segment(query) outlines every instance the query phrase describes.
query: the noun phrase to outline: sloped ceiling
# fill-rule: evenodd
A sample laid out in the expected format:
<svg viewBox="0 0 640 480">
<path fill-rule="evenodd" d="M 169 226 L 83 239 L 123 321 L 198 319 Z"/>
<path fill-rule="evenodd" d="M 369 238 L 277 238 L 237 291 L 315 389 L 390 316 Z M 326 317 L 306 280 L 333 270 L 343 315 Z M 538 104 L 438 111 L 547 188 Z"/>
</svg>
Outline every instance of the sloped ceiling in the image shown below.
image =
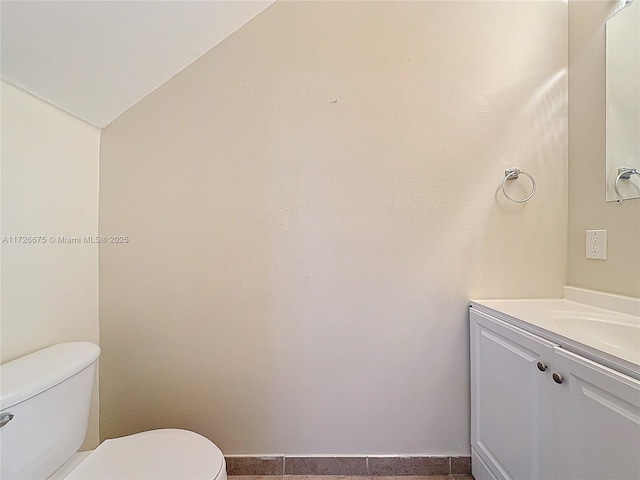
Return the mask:
<svg viewBox="0 0 640 480">
<path fill-rule="evenodd" d="M 271 5 L 272 1 L 12 1 L 2 0 L 0 4 L 1 28 L 1 74 L 4 79 L 98 127 L 104 127 L 129 108 Z"/>
</svg>

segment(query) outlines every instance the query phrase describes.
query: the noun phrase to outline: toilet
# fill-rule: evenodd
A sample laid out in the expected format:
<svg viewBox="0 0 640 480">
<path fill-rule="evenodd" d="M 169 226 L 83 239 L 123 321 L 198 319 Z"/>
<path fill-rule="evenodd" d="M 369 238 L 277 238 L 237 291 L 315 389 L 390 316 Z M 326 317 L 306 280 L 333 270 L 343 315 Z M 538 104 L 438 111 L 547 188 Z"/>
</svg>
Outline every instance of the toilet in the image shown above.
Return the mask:
<svg viewBox="0 0 640 480">
<path fill-rule="evenodd" d="M 101 349 L 91 342 L 69 342 L 55 345 L 0 365 L 0 478 L 4 480 L 22 479 L 41 480 L 116 480 L 155 479 L 178 480 L 227 480 L 225 459 L 218 447 L 208 439 L 191 431 L 176 429 L 164 429 L 148 431 L 105 441 L 91 452 L 78 452 L 86 434 L 97 360 Z"/>
</svg>

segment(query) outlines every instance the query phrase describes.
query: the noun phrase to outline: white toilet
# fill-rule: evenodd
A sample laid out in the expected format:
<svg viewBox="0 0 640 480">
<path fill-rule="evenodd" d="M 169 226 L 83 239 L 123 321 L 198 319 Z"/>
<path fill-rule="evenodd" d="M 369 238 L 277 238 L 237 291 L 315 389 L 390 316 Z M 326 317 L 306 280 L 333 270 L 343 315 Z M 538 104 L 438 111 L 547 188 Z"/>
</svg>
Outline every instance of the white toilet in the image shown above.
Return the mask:
<svg viewBox="0 0 640 480">
<path fill-rule="evenodd" d="M 227 480 L 225 458 L 216 445 L 201 435 L 186 430 L 168 429 L 149 431 L 106 441 L 91 452 L 78 452 L 86 434 L 97 359 L 101 349 L 91 342 L 73 342 L 55 345 L 0 365 L 0 479 L 66 480 L 116 479 Z"/>
</svg>

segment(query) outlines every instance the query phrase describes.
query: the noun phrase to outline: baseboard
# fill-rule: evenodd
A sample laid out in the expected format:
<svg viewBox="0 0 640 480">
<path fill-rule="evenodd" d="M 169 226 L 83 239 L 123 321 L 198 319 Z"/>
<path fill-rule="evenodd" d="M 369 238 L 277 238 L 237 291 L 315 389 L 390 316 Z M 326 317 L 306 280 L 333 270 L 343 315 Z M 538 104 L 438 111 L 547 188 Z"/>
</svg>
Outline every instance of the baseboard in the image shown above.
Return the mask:
<svg viewBox="0 0 640 480">
<path fill-rule="evenodd" d="M 226 457 L 228 475 L 313 475 L 372 476 L 426 476 L 471 474 L 471 457 L 465 456 L 412 456 L 408 455 L 392 456 L 387 455 L 383 456 L 313 456 L 291 455 L 259 456 L 230 455 Z"/>
</svg>

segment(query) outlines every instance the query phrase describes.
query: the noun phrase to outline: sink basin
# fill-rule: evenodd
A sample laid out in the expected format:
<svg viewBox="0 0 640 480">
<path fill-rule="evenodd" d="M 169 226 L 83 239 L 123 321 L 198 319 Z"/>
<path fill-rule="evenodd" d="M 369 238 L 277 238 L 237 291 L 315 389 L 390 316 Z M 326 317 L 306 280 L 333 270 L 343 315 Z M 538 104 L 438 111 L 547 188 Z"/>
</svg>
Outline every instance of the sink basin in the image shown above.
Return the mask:
<svg viewBox="0 0 640 480">
<path fill-rule="evenodd" d="M 623 315 L 564 311 L 553 311 L 548 313 L 548 320 L 557 332 L 565 336 L 585 341 L 591 344 L 598 344 L 613 349 L 625 351 L 640 351 L 640 323 L 629 320 L 630 316 Z"/>
</svg>

